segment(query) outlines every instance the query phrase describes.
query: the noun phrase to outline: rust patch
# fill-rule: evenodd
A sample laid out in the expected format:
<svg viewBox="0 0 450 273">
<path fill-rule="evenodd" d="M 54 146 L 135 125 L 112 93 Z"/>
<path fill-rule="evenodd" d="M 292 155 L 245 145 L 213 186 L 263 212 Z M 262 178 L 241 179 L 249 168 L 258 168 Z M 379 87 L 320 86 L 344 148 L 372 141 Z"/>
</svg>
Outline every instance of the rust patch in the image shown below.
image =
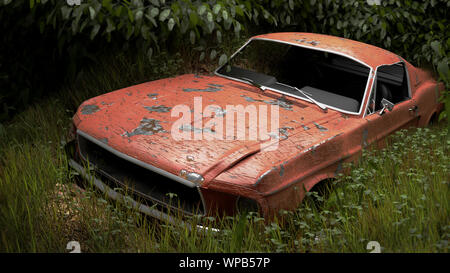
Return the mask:
<svg viewBox="0 0 450 273">
<path fill-rule="evenodd" d="M 83 106 L 83 107 L 81 111 L 81 113 L 85 115 L 89 115 L 94 113 L 100 110 L 100 108 L 96 105 L 87 105 Z"/>
<path fill-rule="evenodd" d="M 161 125 L 159 120 L 157 120 L 149 118 L 145 118 L 143 119 L 142 119 L 139 126 L 130 133 L 126 132 L 125 134 L 129 137 L 136 135 L 153 135 L 157 133 L 167 133 Z"/>
</svg>

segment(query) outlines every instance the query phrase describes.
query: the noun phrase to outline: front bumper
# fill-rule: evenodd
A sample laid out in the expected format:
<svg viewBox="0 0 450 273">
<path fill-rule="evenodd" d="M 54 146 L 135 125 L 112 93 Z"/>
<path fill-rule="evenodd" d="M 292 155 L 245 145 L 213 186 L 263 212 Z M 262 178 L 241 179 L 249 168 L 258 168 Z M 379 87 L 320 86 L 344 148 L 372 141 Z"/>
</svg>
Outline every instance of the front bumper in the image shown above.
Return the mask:
<svg viewBox="0 0 450 273">
<path fill-rule="evenodd" d="M 70 158 L 69 163 L 70 167 L 77 171 L 82 177 L 88 181 L 92 181 L 93 186 L 112 199 L 130 206 L 140 212 L 157 219 L 167 222 L 171 224 L 180 226 L 191 230 L 192 226 L 188 224 L 184 221 L 169 215 L 163 212 L 136 201 L 131 198 L 120 193 L 111 188 L 106 184 L 99 179 L 85 171 L 85 168 L 74 160 Z M 207 227 L 201 225 L 197 225 L 195 229 L 200 230 L 219 231 L 218 229 Z"/>
</svg>

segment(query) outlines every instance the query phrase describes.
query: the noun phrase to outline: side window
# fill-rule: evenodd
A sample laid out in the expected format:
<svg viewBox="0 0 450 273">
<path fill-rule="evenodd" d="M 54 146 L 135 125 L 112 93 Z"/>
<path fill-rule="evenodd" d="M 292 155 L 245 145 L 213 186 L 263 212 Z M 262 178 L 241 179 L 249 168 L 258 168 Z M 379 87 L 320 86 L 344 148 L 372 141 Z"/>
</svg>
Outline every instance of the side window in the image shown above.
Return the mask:
<svg viewBox="0 0 450 273">
<path fill-rule="evenodd" d="M 373 90 L 369 99 L 369 104 L 367 110 L 367 115 L 383 108 L 381 102 L 383 98 L 395 104 L 396 104 L 409 99 L 408 79 L 405 68 L 403 63 L 399 63 L 391 65 L 386 65 L 378 67 L 376 74 L 375 84 Z"/>
</svg>

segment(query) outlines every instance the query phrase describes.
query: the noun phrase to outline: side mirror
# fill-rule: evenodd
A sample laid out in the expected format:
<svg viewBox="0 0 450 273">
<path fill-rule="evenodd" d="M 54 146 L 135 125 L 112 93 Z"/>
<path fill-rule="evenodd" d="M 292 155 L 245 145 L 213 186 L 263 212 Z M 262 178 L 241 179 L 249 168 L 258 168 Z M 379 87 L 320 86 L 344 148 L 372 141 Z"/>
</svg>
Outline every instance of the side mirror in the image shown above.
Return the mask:
<svg viewBox="0 0 450 273">
<path fill-rule="evenodd" d="M 379 112 L 379 114 L 380 116 L 384 114 L 386 109 L 389 109 L 387 110 L 392 111 L 394 106 L 394 104 L 393 103 L 389 101 L 384 98 L 383 98 L 381 102 L 381 103 L 383 106 L 383 107 Z"/>
</svg>

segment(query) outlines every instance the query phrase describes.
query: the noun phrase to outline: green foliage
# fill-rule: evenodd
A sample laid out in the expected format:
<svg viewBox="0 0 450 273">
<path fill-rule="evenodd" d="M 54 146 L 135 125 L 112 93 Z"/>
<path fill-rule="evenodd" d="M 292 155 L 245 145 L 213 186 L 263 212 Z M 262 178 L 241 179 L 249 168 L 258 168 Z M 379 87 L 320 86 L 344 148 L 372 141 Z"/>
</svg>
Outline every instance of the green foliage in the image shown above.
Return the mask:
<svg viewBox="0 0 450 273">
<path fill-rule="evenodd" d="M 314 192 L 308 193 L 306 199 L 296 211 L 281 211 L 277 218 L 266 221 L 258 215 L 253 214 L 215 219 L 211 217 L 204 218 L 192 217 L 187 222 L 193 228 L 198 224 L 222 229 L 219 233 L 203 231 L 193 232 L 186 227 L 173 226 L 138 214 L 128 205 L 115 203 L 88 187 L 85 192 L 73 186 L 79 174 L 68 168 L 67 159 L 61 141 L 65 139 L 70 126 L 74 108 L 87 98 L 141 81 L 147 77 L 171 76 L 183 69 L 183 65 L 177 62 L 178 56 L 162 54 L 153 56 L 154 64 L 148 63 L 146 58 L 123 53 L 117 57 L 107 53 L 99 56 L 99 63 L 90 66 L 79 78 L 75 84 L 67 84 L 64 91 L 31 106 L 16 116 L 0 130 L 0 252 L 67 252 L 66 245 L 70 240 L 80 241 L 82 252 L 307 252 L 369 252 L 366 248 L 368 241 L 379 241 L 383 252 L 449 252 L 450 226 L 449 210 L 450 152 L 449 133 L 438 126 L 398 132 L 384 150 L 364 151 L 359 164 L 351 166 L 348 172 L 339 176 L 327 199 Z M 155 67 L 155 63 L 168 63 L 166 68 Z"/>
<path fill-rule="evenodd" d="M 4 35 L 0 48 L 0 87 L 2 91 L 0 98 L 1 113 L 0 120 L 9 117 L 8 113 L 28 104 L 31 100 L 55 89 L 62 80 L 72 82 L 87 62 L 96 61 L 95 55 L 106 47 L 116 47 L 120 50 L 145 52 L 148 58 L 161 49 L 176 51 L 185 47 L 197 48 L 199 60 L 206 60 L 205 55 L 218 62 L 222 62 L 227 59 L 220 47 L 224 36 L 240 36 L 244 31 L 258 32 L 291 31 L 318 32 L 350 38 L 389 49 L 417 65 L 433 64 L 437 73 L 448 83 L 448 55 L 450 43 L 447 12 L 450 2 L 445 0 L 427 1 L 381 1 L 381 5 L 370 5 L 364 0 L 334 1 L 328 0 L 290 1 L 278 0 L 193 0 L 81 0 L 81 5 L 68 5 L 77 1 L 45 0 L 1 0 L 0 5 L 1 31 Z M 448 102 L 448 95 L 443 99 Z"/>
</svg>

